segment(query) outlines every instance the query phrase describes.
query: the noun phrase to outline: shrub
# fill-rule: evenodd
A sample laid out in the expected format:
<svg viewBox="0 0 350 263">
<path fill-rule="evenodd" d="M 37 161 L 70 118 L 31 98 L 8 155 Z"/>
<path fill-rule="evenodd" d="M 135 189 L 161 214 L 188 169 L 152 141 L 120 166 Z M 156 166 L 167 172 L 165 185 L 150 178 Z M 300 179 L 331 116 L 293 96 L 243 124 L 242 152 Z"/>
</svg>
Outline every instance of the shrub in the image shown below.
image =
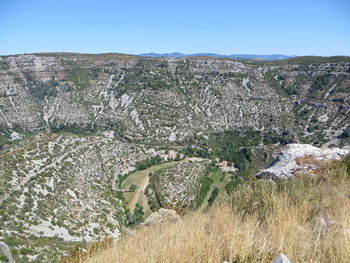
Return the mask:
<svg viewBox="0 0 350 263">
<path fill-rule="evenodd" d="M 23 255 L 27 255 L 33 253 L 33 251 L 31 249 L 23 247 L 23 249 L 22 247 L 19 251 L 19 253 Z"/>
<path fill-rule="evenodd" d="M 316 78 L 311 86 L 308 91 L 310 97 L 315 97 L 317 91 L 323 90 L 328 87 L 329 83 L 329 82 L 326 76 L 322 75 L 323 76 L 319 76 Z"/>
<path fill-rule="evenodd" d="M 40 101 L 41 101 L 47 96 L 56 96 L 57 94 L 57 87 L 59 84 L 60 83 L 53 78 L 46 82 L 38 81 L 34 81 L 29 84 L 31 85 L 28 85 L 29 92 L 36 98 Z"/>
<path fill-rule="evenodd" d="M 214 181 L 210 178 L 206 176 L 201 179 L 201 187 L 197 195 L 195 200 L 190 206 L 191 209 L 194 210 L 198 209 L 202 204 L 210 189 L 211 185 L 213 182 Z"/>
<path fill-rule="evenodd" d="M 5 242 L 8 246 L 12 247 L 17 245 L 19 244 L 17 239 L 13 236 L 8 236 L 6 237 L 5 238 Z"/>
<path fill-rule="evenodd" d="M 156 165 L 160 164 L 163 160 L 159 155 L 156 155 L 156 156 L 149 158 L 143 161 L 137 162 L 136 165 L 136 170 L 144 170 L 154 165 Z"/>
<path fill-rule="evenodd" d="M 130 187 L 130 191 L 135 191 L 137 188 L 138 187 L 134 184 L 133 183 Z"/>
<path fill-rule="evenodd" d="M 131 214 L 129 210 L 126 211 L 126 213 L 128 224 L 129 226 L 139 224 L 144 221 L 144 215 L 143 206 L 138 203 L 137 203 L 135 207 L 134 214 Z"/>
<path fill-rule="evenodd" d="M 214 190 L 213 190 L 211 195 L 208 200 L 208 206 L 211 207 L 217 197 L 219 193 L 219 189 L 216 187 L 215 186 Z"/>
</svg>

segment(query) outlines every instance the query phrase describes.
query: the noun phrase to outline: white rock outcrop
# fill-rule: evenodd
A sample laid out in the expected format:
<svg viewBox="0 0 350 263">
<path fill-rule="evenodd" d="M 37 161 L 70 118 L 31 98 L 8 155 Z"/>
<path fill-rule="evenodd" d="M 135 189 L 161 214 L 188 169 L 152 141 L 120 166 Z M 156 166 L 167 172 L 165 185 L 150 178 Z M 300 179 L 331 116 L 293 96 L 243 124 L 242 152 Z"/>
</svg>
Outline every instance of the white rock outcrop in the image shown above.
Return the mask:
<svg viewBox="0 0 350 263">
<path fill-rule="evenodd" d="M 310 156 L 311 157 L 318 161 L 325 160 L 339 160 L 343 156 L 350 153 L 350 149 L 330 148 L 325 149 L 316 147 L 306 144 L 288 144 L 285 148 L 272 163 L 269 168 L 266 169 L 257 175 L 257 178 L 264 179 L 285 179 L 293 175 L 297 171 L 301 170 L 306 171 L 312 169 L 318 169 L 317 165 L 308 165 L 304 166 L 298 163 L 298 159 Z"/>
<path fill-rule="evenodd" d="M 272 261 L 271 263 L 291 263 L 291 261 L 289 260 L 287 256 L 282 253 L 280 255 L 273 260 Z"/>
</svg>

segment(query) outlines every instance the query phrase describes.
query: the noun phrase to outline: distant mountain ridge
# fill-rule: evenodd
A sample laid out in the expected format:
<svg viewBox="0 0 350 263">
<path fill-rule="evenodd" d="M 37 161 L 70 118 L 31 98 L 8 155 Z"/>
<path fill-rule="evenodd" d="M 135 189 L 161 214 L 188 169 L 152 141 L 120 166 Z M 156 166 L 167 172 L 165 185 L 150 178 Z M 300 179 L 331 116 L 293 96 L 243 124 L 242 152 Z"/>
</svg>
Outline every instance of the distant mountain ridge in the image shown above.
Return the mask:
<svg viewBox="0 0 350 263">
<path fill-rule="evenodd" d="M 238 59 L 259 60 L 281 60 L 296 57 L 294 56 L 289 56 L 281 54 L 262 55 L 252 54 L 240 54 L 224 55 L 213 53 L 203 53 L 185 54 L 177 52 L 169 53 L 156 53 L 150 52 L 152 53 L 147 53 L 139 54 L 139 56 L 148 57 L 174 57 L 178 58 L 187 57 L 196 57 L 201 56 L 210 57 L 229 58 Z"/>
</svg>

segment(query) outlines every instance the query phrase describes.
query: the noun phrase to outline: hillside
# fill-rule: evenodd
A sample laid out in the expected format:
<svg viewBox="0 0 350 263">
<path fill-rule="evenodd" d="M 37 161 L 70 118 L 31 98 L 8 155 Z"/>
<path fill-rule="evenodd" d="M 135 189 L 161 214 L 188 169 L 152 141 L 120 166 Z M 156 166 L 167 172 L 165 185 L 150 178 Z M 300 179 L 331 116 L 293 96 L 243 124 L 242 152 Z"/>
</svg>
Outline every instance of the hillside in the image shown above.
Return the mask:
<svg viewBox="0 0 350 263">
<path fill-rule="evenodd" d="M 324 64 L 312 63 L 312 57 L 307 64 L 297 59 L 287 64 L 251 64 L 230 60 L 210 58 L 144 58 L 115 54 L 87 55 L 86 54 L 52 54 L 27 55 L 0 57 L 0 87 L 1 115 L 0 126 L 3 133 L 12 130 L 19 132 L 28 131 L 57 131 L 57 130 L 89 132 L 110 131 L 122 139 L 154 144 L 163 144 L 186 143 L 199 134 L 206 137 L 215 131 L 255 129 L 264 134 L 274 131 L 278 135 L 283 135 L 293 140 L 301 140 L 321 144 L 326 143 L 341 144 L 338 138 L 349 125 L 349 61 L 331 63 L 332 59 L 328 58 Z"/>
<path fill-rule="evenodd" d="M 317 177 L 306 175 L 302 178 L 277 182 L 261 180 L 247 182 L 239 187 L 236 191 L 227 196 L 209 210 L 186 215 L 177 222 L 169 222 L 154 226 L 141 228 L 136 234 L 124 236 L 117 242 L 89 258 L 84 252 L 80 254 L 82 261 L 90 263 L 127 262 L 254 262 L 269 262 L 281 252 L 287 255 L 291 262 L 346 262 L 350 261 L 349 244 L 349 215 L 350 203 L 348 198 L 350 187 L 350 163 L 349 158 L 331 163 L 325 162 L 317 172 Z"/>
<path fill-rule="evenodd" d="M 48 133 L 35 135 L 18 146 L 11 149 L 0 156 L 0 182 L 1 196 L 0 201 L 1 213 L 0 234 L 13 251 L 20 250 L 23 245 L 29 249 L 27 254 L 39 255 L 36 260 L 51 261 L 50 255 L 62 254 L 67 248 L 70 242 L 77 242 L 96 240 L 101 236 L 110 235 L 118 238 L 120 230 L 120 224 L 126 220 L 122 201 L 113 187 L 113 181 L 117 179 L 117 175 L 122 173 L 122 170 L 134 165 L 133 161 L 127 162 L 128 158 L 135 161 L 147 156 L 144 152 L 143 148 L 97 136 L 79 136 L 72 134 L 52 134 Z"/>
<path fill-rule="evenodd" d="M 115 54 L 41 53 L 0 57 L 0 243 L 0 263 L 7 245 L 15 262 L 57 262 L 74 246 L 85 248 L 106 237 L 118 238 L 124 234 L 134 232 L 150 213 L 162 207 L 175 209 L 180 215 L 197 212 L 198 220 L 209 215 L 203 213 L 213 206 L 214 216 L 218 202 L 239 185 L 244 185 L 272 161 L 286 144 L 298 142 L 327 147 L 348 145 L 350 133 L 350 59 L 346 57 L 321 58 L 315 57 L 303 57 L 271 62 L 238 61 L 231 59 L 207 57 L 175 58 L 154 58 Z"/>
</svg>

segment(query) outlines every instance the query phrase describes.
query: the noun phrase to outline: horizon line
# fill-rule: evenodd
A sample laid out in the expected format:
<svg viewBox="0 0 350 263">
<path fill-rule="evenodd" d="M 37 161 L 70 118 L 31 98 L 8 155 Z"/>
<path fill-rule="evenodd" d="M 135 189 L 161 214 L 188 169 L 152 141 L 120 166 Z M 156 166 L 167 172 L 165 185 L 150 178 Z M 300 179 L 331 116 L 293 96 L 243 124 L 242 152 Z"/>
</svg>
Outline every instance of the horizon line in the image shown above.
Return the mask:
<svg viewBox="0 0 350 263">
<path fill-rule="evenodd" d="M 338 57 L 340 56 L 349 57 L 350 55 L 341 54 L 333 55 L 323 55 L 321 54 L 317 55 L 313 54 L 303 55 L 289 55 L 281 53 L 269 53 L 265 54 L 253 53 L 238 53 L 224 54 L 212 52 L 204 52 L 188 53 L 184 53 L 176 51 L 172 52 L 152 52 L 132 53 L 112 52 L 114 51 L 108 52 L 90 52 L 92 53 L 85 52 L 63 51 L 41 51 L 39 52 L 31 52 L 4 54 L 0 54 L 0 56 L 14 56 L 23 55 L 46 54 L 60 54 L 58 53 L 67 54 L 97 55 L 110 54 L 115 54 L 135 56 L 156 55 L 165 57 L 170 55 L 177 54 L 187 56 L 194 56 L 204 54 L 210 55 L 217 56 L 239 56 L 243 55 L 252 56 L 286 56 L 291 58 L 294 57 Z"/>
</svg>

